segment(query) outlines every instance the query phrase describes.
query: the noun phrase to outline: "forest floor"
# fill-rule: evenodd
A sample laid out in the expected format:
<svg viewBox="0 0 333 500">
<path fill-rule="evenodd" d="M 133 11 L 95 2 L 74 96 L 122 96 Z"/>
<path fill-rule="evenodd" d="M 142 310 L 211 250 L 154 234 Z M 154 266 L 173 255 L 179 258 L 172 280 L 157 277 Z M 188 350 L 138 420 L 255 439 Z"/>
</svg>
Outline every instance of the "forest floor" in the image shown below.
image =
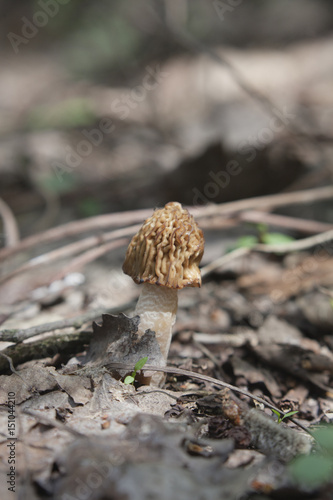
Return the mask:
<svg viewBox="0 0 333 500">
<path fill-rule="evenodd" d="M 294 458 L 303 452 L 308 459 L 325 460 L 332 466 L 331 445 L 314 455 L 307 455 L 314 445 L 306 430 L 313 432 L 332 421 L 333 404 L 332 383 L 333 368 L 332 337 L 333 314 L 332 301 L 333 263 L 331 243 L 317 237 L 332 234 L 332 229 L 313 236 L 281 243 L 257 243 L 251 247 L 240 245 L 222 257 L 203 266 L 203 285 L 201 289 L 186 289 L 179 292 L 179 308 L 168 363 L 166 380 L 160 389 L 142 385 L 139 381 L 132 385 L 124 384 L 124 377 L 133 371 L 135 362 L 151 352 L 146 344 L 137 349 L 135 342 L 137 322 L 119 312 L 131 313 L 140 288 L 116 270 L 108 270 L 106 262 L 97 261 L 84 273 L 63 268 L 58 277 L 28 293 L 23 285 L 20 289 L 21 299 L 4 311 L 1 337 L 5 349 L 1 351 L 1 455 L 9 458 L 14 449 L 16 489 L 30 492 L 28 498 L 89 498 L 199 498 L 258 498 L 272 494 L 294 499 L 296 494 L 316 498 L 328 498 L 331 467 L 314 479 L 308 472 L 315 464 L 300 464 Z M 45 262 L 53 255 L 49 252 L 44 259 L 43 280 L 49 280 L 48 272 L 55 272 L 54 264 Z M 12 284 L 21 274 L 3 281 L 2 288 L 8 287 L 8 297 L 19 289 Z M 216 231 L 207 230 L 207 251 L 218 241 Z M 198 224 L 211 225 L 204 216 L 206 207 L 197 210 Z M 1 463 L 2 474 L 10 473 L 8 460 Z M 292 420 L 276 421 L 292 411 Z M 214 220 L 218 211 L 227 205 L 215 205 Z M 38 261 L 33 276 L 41 276 Z M 292 251 L 301 242 L 307 249 Z M 276 232 L 258 236 L 276 238 Z M 133 363 L 128 363 L 128 352 L 132 352 Z M 311 191 L 317 196 L 327 188 Z M 266 201 L 274 204 L 274 196 L 268 196 Z M 93 317 L 100 326 L 91 327 Z M 333 439 L 331 431 L 324 440 Z"/>
</svg>

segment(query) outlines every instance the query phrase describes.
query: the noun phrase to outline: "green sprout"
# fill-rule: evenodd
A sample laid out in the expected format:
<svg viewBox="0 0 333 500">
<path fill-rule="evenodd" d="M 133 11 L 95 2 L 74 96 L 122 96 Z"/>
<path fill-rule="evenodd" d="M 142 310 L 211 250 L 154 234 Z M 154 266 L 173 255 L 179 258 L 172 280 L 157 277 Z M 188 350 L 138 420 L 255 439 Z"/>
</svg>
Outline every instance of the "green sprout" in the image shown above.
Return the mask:
<svg viewBox="0 0 333 500">
<path fill-rule="evenodd" d="M 286 235 L 282 233 L 273 232 L 269 232 L 267 225 L 263 224 L 256 224 L 255 227 L 258 235 L 247 235 L 242 237 L 237 240 L 235 244 L 229 250 L 234 250 L 240 248 L 251 248 L 260 243 L 264 244 L 268 244 L 275 245 L 282 244 L 290 242 L 295 240 L 290 236 Z"/>
<path fill-rule="evenodd" d="M 298 410 L 296 410 L 290 411 L 284 414 L 279 412 L 279 411 L 272 409 L 271 411 L 275 414 L 277 415 L 278 419 L 278 423 L 280 423 L 285 419 L 290 417 L 298 413 Z"/>
<path fill-rule="evenodd" d="M 143 357 L 135 364 L 134 369 L 134 370 L 131 375 L 126 376 L 124 382 L 124 384 L 128 384 L 126 385 L 132 384 L 134 383 L 137 372 L 137 371 L 141 370 L 146 363 L 148 359 L 148 357 Z"/>
</svg>

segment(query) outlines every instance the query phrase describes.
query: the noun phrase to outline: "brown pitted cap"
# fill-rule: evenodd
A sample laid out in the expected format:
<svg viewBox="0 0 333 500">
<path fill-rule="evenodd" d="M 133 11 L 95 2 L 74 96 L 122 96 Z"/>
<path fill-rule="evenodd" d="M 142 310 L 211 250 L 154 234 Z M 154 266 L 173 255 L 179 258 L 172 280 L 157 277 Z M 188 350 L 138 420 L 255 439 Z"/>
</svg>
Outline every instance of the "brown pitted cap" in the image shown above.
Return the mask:
<svg viewBox="0 0 333 500">
<path fill-rule="evenodd" d="M 128 247 L 122 271 L 130 276 L 138 284 L 145 283 L 161 285 L 169 288 L 180 289 L 187 286 L 192 287 L 201 287 L 201 281 L 199 266 L 204 250 L 204 240 L 203 233 L 187 210 L 182 208 L 182 204 L 175 202 L 170 202 L 162 209 L 156 210 L 151 217 L 146 220 L 140 230 L 132 239 Z"/>
</svg>

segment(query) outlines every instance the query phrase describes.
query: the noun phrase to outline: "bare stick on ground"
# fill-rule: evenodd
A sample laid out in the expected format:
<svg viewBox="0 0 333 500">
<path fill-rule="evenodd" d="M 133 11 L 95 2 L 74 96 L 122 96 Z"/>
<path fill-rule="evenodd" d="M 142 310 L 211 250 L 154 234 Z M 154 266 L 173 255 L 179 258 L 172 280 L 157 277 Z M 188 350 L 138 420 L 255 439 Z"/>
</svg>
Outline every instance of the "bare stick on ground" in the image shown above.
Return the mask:
<svg viewBox="0 0 333 500">
<path fill-rule="evenodd" d="M 6 247 L 9 248 L 15 247 L 19 242 L 20 239 L 18 226 L 14 215 L 9 206 L 0 198 L 0 215 L 3 221 L 4 234 Z"/>
<path fill-rule="evenodd" d="M 79 328 L 84 324 L 97 318 L 106 313 L 111 314 L 116 314 L 122 311 L 126 310 L 132 306 L 132 302 L 106 310 L 105 309 L 95 310 L 86 313 L 75 317 L 34 326 L 27 329 L 11 330 L 4 330 L 0 331 L 0 341 L 13 342 L 17 343 L 41 334 L 70 327 Z"/>
<path fill-rule="evenodd" d="M 0 251 L 0 259 L 4 259 L 19 252 L 33 247 L 38 244 L 61 240 L 62 238 L 74 236 L 82 233 L 95 230 L 103 230 L 108 227 L 116 226 L 120 227 L 139 222 L 148 217 L 151 213 L 150 209 L 139 210 L 108 214 L 88 218 L 81 221 L 74 221 L 61 226 L 56 227 L 42 233 L 36 234 L 22 240 L 14 248 L 5 248 Z M 240 200 L 217 205 L 213 204 L 201 207 L 187 207 L 196 219 L 217 215 L 228 215 L 250 209 L 271 209 L 275 207 L 306 203 L 310 203 L 322 200 L 333 198 L 333 186 L 324 187 L 295 192 L 278 194 Z"/>
</svg>

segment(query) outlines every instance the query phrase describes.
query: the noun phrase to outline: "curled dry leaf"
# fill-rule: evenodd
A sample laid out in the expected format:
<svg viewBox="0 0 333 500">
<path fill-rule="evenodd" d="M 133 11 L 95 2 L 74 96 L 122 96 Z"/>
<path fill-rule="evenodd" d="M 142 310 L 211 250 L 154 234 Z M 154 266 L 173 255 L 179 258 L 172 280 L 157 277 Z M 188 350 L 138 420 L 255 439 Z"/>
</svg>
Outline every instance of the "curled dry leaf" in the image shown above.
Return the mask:
<svg viewBox="0 0 333 500">
<path fill-rule="evenodd" d="M 128 363 L 134 367 L 139 360 L 147 356 L 150 364 L 159 365 L 163 359 L 158 342 L 153 331 L 148 330 L 139 338 L 138 333 L 139 317 L 130 318 L 123 314 L 116 316 L 104 314 L 102 324 L 93 323 L 93 330 L 94 334 L 87 355 L 87 366 L 104 368 L 109 364 L 117 362 Z M 128 374 L 128 371 L 119 369 L 115 375 L 119 378 Z"/>
</svg>

